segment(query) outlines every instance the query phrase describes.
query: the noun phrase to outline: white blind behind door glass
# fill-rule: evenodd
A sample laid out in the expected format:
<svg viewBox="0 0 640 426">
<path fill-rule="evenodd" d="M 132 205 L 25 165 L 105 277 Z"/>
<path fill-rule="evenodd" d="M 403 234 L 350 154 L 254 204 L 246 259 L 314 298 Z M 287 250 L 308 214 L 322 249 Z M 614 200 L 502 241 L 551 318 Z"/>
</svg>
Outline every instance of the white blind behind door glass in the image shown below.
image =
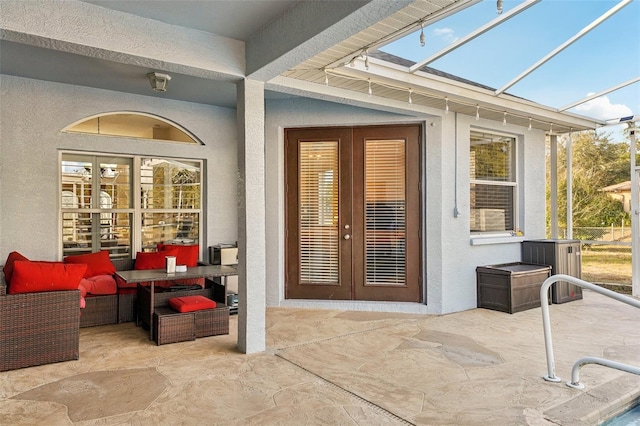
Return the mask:
<svg viewBox="0 0 640 426">
<path fill-rule="evenodd" d="M 405 285 L 406 279 L 406 214 L 405 210 L 406 200 L 405 181 L 406 177 L 405 168 L 405 140 L 367 140 L 365 147 L 365 223 L 366 285 Z"/>
<path fill-rule="evenodd" d="M 299 163 L 299 223 L 300 283 L 339 284 L 338 217 L 338 141 L 313 141 L 311 142 L 300 142 Z"/>
</svg>

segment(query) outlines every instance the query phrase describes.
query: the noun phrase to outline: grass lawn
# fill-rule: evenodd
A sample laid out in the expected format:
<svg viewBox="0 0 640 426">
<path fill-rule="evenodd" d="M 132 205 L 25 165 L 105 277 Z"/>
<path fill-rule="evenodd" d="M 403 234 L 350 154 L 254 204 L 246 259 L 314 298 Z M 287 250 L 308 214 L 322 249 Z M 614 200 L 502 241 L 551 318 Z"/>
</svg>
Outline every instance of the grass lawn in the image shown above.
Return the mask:
<svg viewBox="0 0 640 426">
<path fill-rule="evenodd" d="M 620 284 L 631 285 L 632 268 L 631 259 L 631 246 L 615 246 L 593 245 L 582 250 L 582 279 L 591 283 Z"/>
</svg>

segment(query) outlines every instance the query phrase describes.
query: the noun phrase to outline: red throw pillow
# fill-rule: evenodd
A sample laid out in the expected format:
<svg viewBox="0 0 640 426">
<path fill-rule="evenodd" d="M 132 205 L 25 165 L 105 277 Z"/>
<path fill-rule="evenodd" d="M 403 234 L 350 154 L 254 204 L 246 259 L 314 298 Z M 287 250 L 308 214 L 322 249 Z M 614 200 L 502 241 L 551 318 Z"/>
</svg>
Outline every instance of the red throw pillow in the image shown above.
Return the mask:
<svg viewBox="0 0 640 426">
<path fill-rule="evenodd" d="M 167 251 L 151 252 L 137 252 L 134 268 L 136 270 L 161 269 L 166 269 L 166 263 L 165 256 L 177 256 L 177 250 L 165 250 Z"/>
<path fill-rule="evenodd" d="M 169 305 L 175 310 L 182 313 L 190 312 L 207 309 L 212 309 L 216 308 L 216 302 L 205 297 L 200 295 L 193 296 L 187 296 L 170 298 L 168 301 Z"/>
<path fill-rule="evenodd" d="M 12 278 L 14 267 L 14 262 L 19 261 L 28 261 L 28 259 L 17 251 L 12 251 L 9 255 L 5 263 L 3 270 L 7 284 L 10 284 Z"/>
<path fill-rule="evenodd" d="M 87 264 L 87 269 L 85 273 L 85 278 L 101 275 L 111 275 L 115 273 L 116 269 L 109 256 L 109 252 L 104 250 L 99 252 L 87 254 L 75 255 L 64 257 L 64 263 L 73 264 Z"/>
<path fill-rule="evenodd" d="M 86 294 L 93 295 L 111 295 L 117 293 L 117 287 L 115 279 L 112 275 L 98 275 L 87 278 L 83 278 L 79 284 L 79 289 Z"/>
<path fill-rule="evenodd" d="M 176 263 L 178 265 L 185 265 L 188 267 L 193 267 L 198 265 L 199 251 L 199 245 L 178 245 L 158 243 L 157 247 L 158 251 L 167 250 L 177 250 Z"/>
<path fill-rule="evenodd" d="M 52 291 L 67 290 L 77 290 L 80 282 L 83 277 L 87 267 L 85 264 L 65 264 L 61 262 L 18 261 L 17 261 L 14 264 L 13 277 L 8 289 L 9 294 Z"/>
</svg>

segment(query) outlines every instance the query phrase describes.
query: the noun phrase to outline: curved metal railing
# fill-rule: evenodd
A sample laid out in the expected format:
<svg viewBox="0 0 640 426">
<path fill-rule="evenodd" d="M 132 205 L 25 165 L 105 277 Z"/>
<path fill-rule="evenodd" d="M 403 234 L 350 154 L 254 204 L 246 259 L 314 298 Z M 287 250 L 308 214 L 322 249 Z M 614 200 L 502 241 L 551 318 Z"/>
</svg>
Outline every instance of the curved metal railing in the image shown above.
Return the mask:
<svg viewBox="0 0 640 426">
<path fill-rule="evenodd" d="M 551 276 L 544 281 L 540 290 L 540 296 L 543 320 L 544 334 L 548 373 L 543 379 L 553 382 L 558 382 L 562 380 L 556 376 L 549 314 L 549 307 L 548 290 L 551 285 L 559 281 L 566 281 L 577 286 L 588 289 L 640 309 L 640 300 L 635 299 L 568 275 L 559 274 Z M 572 380 L 566 384 L 574 388 L 583 389 L 584 385 L 580 384 L 579 379 L 579 371 L 582 366 L 589 364 L 596 364 L 616 369 L 634 374 L 640 375 L 640 367 L 636 367 L 597 357 L 585 357 L 578 360 L 574 365 L 572 371 Z"/>
</svg>

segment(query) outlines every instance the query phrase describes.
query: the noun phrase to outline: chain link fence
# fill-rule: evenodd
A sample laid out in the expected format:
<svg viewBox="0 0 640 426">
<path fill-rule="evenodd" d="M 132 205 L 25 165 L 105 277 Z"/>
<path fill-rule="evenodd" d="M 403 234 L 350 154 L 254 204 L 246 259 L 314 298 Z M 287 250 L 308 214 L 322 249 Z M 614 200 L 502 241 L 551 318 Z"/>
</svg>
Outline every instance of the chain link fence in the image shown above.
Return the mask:
<svg viewBox="0 0 640 426">
<path fill-rule="evenodd" d="M 612 226 L 608 227 L 574 227 L 572 238 L 581 240 L 585 244 L 599 244 L 631 246 L 632 236 L 632 231 L 631 226 L 625 227 L 617 227 Z M 561 238 L 567 238 L 567 232 L 566 228 L 559 228 L 559 233 Z"/>
<path fill-rule="evenodd" d="M 632 233 L 631 226 L 610 226 L 608 227 L 573 227 L 572 239 L 580 240 L 582 248 L 581 257 L 581 279 L 604 286 L 614 291 L 626 294 L 631 294 L 632 261 Z M 559 228 L 559 238 L 568 239 L 566 228 Z"/>
</svg>

